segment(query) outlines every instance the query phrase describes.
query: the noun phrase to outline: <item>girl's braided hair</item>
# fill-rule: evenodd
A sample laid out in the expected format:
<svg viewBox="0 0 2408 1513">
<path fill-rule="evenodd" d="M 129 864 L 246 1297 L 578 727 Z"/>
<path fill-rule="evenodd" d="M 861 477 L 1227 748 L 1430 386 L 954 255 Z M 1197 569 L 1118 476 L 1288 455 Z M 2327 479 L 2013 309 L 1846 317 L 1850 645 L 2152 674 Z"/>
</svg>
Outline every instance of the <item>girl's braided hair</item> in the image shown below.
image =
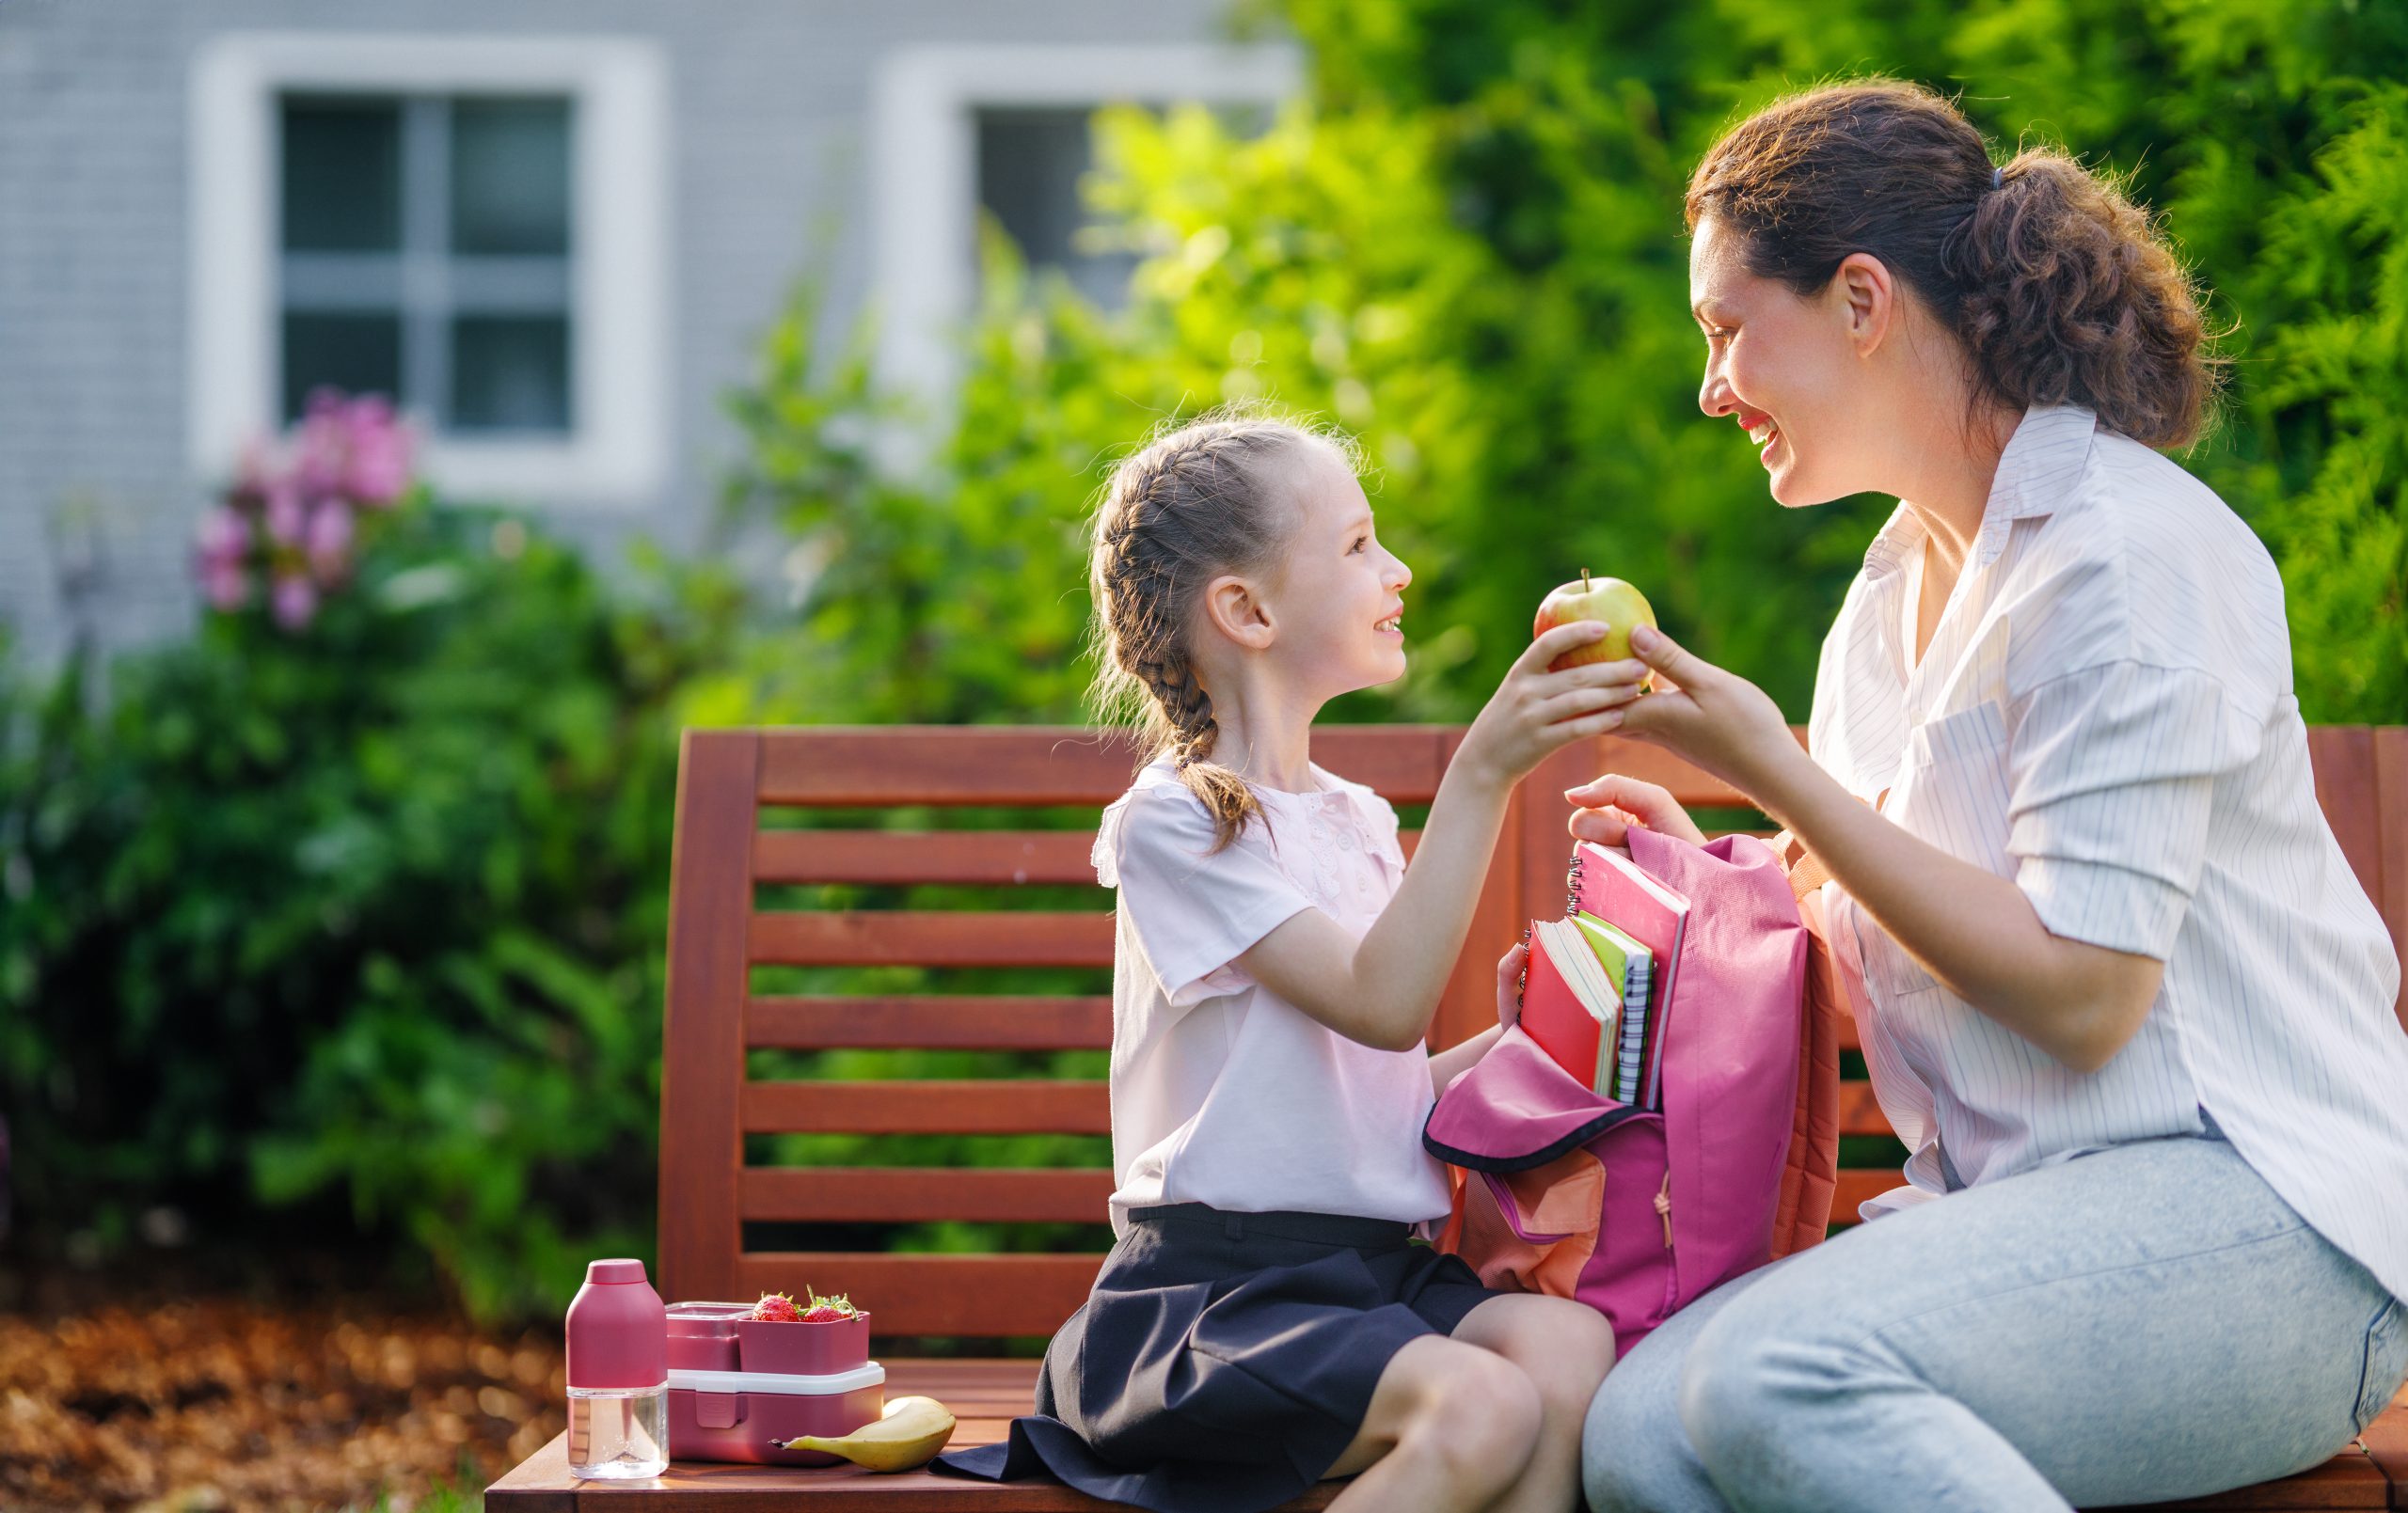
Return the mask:
<svg viewBox="0 0 2408 1513">
<path fill-rule="evenodd" d="M 1194 663 L 1190 642 L 1203 588 L 1217 575 L 1259 573 L 1272 564 L 1293 536 L 1297 512 L 1289 486 L 1293 468 L 1309 448 L 1326 448 L 1352 469 L 1357 460 L 1351 443 L 1337 434 L 1266 414 L 1222 411 L 1164 432 L 1119 464 L 1106 482 L 1091 526 L 1090 579 L 1094 608 L 1090 640 L 1098 670 L 1089 698 L 1101 722 L 1137 727 L 1146 763 L 1171 754 L 1181 780 L 1215 817 L 1215 852 L 1232 843 L 1261 806 L 1239 774 L 1211 760 L 1218 733 L 1212 703 Z"/>
</svg>

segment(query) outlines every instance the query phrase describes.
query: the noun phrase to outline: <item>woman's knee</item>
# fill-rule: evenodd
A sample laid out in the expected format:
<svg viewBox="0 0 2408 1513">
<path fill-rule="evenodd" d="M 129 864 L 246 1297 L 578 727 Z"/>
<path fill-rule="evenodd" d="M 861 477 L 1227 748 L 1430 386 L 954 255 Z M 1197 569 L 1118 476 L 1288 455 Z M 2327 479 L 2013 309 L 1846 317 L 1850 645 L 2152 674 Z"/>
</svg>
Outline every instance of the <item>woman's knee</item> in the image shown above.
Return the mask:
<svg viewBox="0 0 2408 1513">
<path fill-rule="evenodd" d="M 1795 1395 L 1787 1391 L 1802 1355 L 1812 1348 L 1779 1319 L 1749 1318 L 1746 1311 L 1735 1309 L 1713 1320 L 1700 1332 L 1684 1362 L 1674 1395 L 1678 1421 L 1701 1460 L 1709 1466 L 1759 1447 L 1782 1430 L 1795 1404 Z"/>
<path fill-rule="evenodd" d="M 1607 1376 L 1586 1411 L 1581 1442 L 1582 1480 L 1588 1502 L 1595 1513 L 1619 1513 L 1679 1505 L 1673 1489 L 1694 1486 L 1698 1476 L 1696 1461 L 1676 1411 L 1675 1394 L 1679 1380 L 1679 1358 L 1663 1359 L 1634 1353 Z"/>
</svg>

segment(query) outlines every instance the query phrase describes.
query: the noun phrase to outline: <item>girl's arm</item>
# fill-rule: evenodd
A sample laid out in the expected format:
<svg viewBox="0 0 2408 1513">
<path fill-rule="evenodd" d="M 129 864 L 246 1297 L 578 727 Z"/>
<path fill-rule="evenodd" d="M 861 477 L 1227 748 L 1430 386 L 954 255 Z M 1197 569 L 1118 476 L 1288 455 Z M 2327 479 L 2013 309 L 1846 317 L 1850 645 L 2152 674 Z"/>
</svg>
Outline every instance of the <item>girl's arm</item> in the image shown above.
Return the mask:
<svg viewBox="0 0 2408 1513">
<path fill-rule="evenodd" d="M 1318 909 L 1297 913 L 1237 958 L 1252 977 L 1319 1022 L 1358 1043 L 1391 1050 L 1408 1049 L 1423 1039 L 1465 939 L 1513 788 L 1539 761 L 1564 745 L 1614 728 L 1645 670 L 1633 661 L 1600 663 L 1550 673 L 1545 667 L 1554 657 L 1600 638 L 1605 628 L 1592 621 L 1552 628 L 1522 654 L 1470 730 L 1444 776 L 1418 846 L 1393 899 L 1359 941 Z"/>
<path fill-rule="evenodd" d="M 1528 945 L 1517 941 L 1499 960 L 1497 988 L 1498 1024 L 1477 1033 L 1445 1051 L 1434 1053 L 1429 1058 L 1434 1094 L 1443 1095 L 1451 1080 L 1481 1060 L 1493 1048 L 1505 1028 L 1518 1020 L 1521 973 L 1528 957 Z"/>
</svg>

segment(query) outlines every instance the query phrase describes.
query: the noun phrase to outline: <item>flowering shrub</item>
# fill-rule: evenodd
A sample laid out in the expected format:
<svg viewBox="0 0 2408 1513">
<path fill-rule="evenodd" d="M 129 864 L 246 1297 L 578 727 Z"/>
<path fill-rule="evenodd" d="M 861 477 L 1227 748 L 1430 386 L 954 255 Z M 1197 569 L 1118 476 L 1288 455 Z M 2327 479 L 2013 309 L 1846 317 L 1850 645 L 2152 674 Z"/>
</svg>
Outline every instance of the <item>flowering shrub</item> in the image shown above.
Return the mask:
<svg viewBox="0 0 2408 1513">
<path fill-rule="evenodd" d="M 264 581 L 268 609 L 280 628 L 297 632 L 314 619 L 323 596 L 350 581 L 364 526 L 399 507 L 411 487 L 412 436 L 382 396 L 347 397 L 330 387 L 313 392 L 305 417 L 278 445 L 251 445 L 223 499 L 205 512 L 198 527 L 196 569 L 207 603 L 223 614 L 248 609 Z"/>
</svg>

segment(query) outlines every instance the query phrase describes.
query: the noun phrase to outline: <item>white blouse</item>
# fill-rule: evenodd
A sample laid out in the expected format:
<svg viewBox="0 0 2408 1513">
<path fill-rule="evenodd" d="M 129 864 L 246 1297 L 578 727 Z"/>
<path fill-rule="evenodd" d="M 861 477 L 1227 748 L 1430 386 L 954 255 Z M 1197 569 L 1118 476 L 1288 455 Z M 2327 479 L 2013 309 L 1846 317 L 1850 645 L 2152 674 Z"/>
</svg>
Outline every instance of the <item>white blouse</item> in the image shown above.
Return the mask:
<svg viewBox="0 0 2408 1513">
<path fill-rule="evenodd" d="M 1422 1148 L 1420 1131 L 1434 1100 L 1426 1046 L 1388 1052 L 1345 1039 L 1258 983 L 1234 959 L 1294 914 L 1317 907 L 1359 939 L 1391 900 L 1405 868 L 1394 809 L 1369 789 L 1310 766 L 1317 790 L 1298 795 L 1255 785 L 1263 811 L 1229 847 L 1210 855 L 1215 824 L 1166 759 L 1143 768 L 1132 789 L 1105 811 L 1092 856 L 1101 884 L 1117 889 L 1110 1094 L 1116 1186 L 1109 1206 L 1116 1234 L 1125 1233 L 1130 1207 L 1196 1201 L 1233 1212 L 1304 1211 L 1418 1222 L 1445 1215 L 1451 1197 L 1443 1168 Z"/>
<path fill-rule="evenodd" d="M 2408 1294 L 2408 1038 L 2394 1013 L 2400 966 L 2384 922 L 2354 876 L 2318 806 L 2293 680 L 2281 579 L 2260 541 L 2213 493 L 2157 452 L 2098 426 L 2089 410 L 2061 406 L 2030 410 L 2003 455 L 1980 530 L 1920 663 L 1912 655 L 1910 587 L 1926 532 L 1903 504 L 1874 541 L 1822 650 L 1809 742 L 1817 764 L 1913 834 L 2019 885 L 2052 934 L 2165 961 L 2162 985 L 2137 1034 L 2098 1072 L 2079 1075 L 1972 1007 L 1925 970 L 1833 883 L 1824 899 L 1836 939 L 1855 942 L 1869 1001 L 1856 1005 L 1868 1069 L 1879 1104 L 1910 1150 L 1905 1188 L 1863 1205 L 1866 1218 L 1919 1200 L 2117 1143 L 2201 1131 L 2203 1109 L 2240 1153 L 2306 1221 L 2398 1294 Z"/>
</svg>

